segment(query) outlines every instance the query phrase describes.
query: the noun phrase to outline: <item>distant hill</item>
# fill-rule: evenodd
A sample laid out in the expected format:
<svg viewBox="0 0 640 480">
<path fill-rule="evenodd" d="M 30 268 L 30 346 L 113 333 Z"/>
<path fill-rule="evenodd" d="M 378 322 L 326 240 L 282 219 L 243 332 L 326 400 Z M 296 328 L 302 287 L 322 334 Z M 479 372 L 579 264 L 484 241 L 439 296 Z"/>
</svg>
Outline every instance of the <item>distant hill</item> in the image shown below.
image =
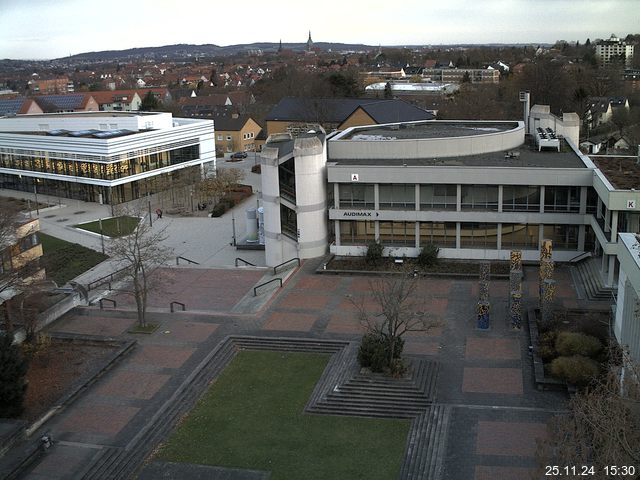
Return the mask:
<svg viewBox="0 0 640 480">
<path fill-rule="evenodd" d="M 196 45 L 190 44 L 181 44 L 153 47 L 145 47 L 122 50 L 113 50 L 83 53 L 67 57 L 60 58 L 55 60 L 87 61 L 91 62 L 124 60 L 138 58 L 171 59 L 200 56 L 224 56 L 245 53 L 252 50 L 261 50 L 265 53 L 276 52 L 279 47 L 279 43 L 261 42 L 257 43 L 222 46 L 211 44 Z M 319 42 L 314 44 L 314 48 L 326 51 L 356 51 L 369 50 L 375 47 L 358 44 Z M 282 43 L 284 49 L 299 51 L 306 49 L 306 43 Z"/>
</svg>

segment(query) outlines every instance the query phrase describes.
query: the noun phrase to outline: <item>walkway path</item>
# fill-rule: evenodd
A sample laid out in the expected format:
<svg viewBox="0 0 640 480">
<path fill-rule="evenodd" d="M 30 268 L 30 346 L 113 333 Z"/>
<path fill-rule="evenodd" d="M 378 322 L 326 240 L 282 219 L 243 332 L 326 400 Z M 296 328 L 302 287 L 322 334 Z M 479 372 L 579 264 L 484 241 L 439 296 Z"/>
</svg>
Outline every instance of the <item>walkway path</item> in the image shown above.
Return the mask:
<svg viewBox="0 0 640 480">
<path fill-rule="evenodd" d="M 151 320 L 160 323 L 160 328 L 152 335 L 134 336 L 126 331 L 136 321 L 131 310 L 101 311 L 94 307 L 75 310 L 53 325 L 51 331 L 134 338 L 139 342 L 134 352 L 106 374 L 77 401 L 46 425 L 58 442 L 25 478 L 32 479 L 80 478 L 82 473 L 105 448 L 123 449 L 130 445 L 137 434 L 193 371 L 228 334 L 236 334 L 355 340 L 362 334 L 352 299 L 362 298 L 369 302 L 369 278 L 354 276 L 317 275 L 313 273 L 318 261 L 308 261 L 278 290 L 270 301 L 265 300 L 257 314 L 233 313 L 264 272 L 226 269 L 219 270 L 175 269 L 181 294 L 197 307 L 198 312 L 170 313 L 152 309 Z M 545 423 L 554 412 L 566 408 L 566 396 L 561 393 L 537 391 L 534 386 L 526 331 L 513 332 L 506 323 L 506 280 L 492 281 L 490 288 L 492 304 L 492 329 L 488 332 L 476 331 L 474 319 L 474 301 L 477 296 L 477 280 L 420 279 L 420 291 L 427 305 L 426 310 L 444 325 L 430 335 L 415 333 L 407 338 L 405 353 L 421 358 L 440 361 L 441 370 L 436 389 L 436 405 L 446 405 L 451 412 L 444 456 L 444 478 L 461 480 L 499 478 L 504 480 L 525 478 L 534 468 L 535 441 L 545 436 Z M 577 305 L 578 301 L 568 273 L 561 267 L 557 270 L 559 303 L 567 307 Z M 528 301 L 534 299 L 536 271 L 527 269 L 525 283 Z M 166 294 L 156 299 L 166 302 Z"/>
</svg>

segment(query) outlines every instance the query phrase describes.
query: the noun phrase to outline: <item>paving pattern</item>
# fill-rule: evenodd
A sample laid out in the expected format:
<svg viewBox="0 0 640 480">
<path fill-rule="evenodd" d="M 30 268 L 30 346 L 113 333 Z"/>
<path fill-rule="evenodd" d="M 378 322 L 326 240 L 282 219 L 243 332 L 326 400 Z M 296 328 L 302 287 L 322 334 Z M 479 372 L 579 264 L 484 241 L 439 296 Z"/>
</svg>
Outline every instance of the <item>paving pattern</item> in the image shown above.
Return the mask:
<svg viewBox="0 0 640 480">
<path fill-rule="evenodd" d="M 374 312 L 370 281 L 367 277 L 314 275 L 318 262 L 306 262 L 257 314 L 230 314 L 263 275 L 263 271 L 177 269 L 179 292 L 196 311 L 169 314 L 165 305 L 163 312 L 151 311 L 150 318 L 161 325 L 150 335 L 132 335 L 126 331 L 136 322 L 134 313 L 124 300 L 117 310 L 107 311 L 94 307 L 75 310 L 51 326 L 53 331 L 134 339 L 139 343 L 133 352 L 102 377 L 77 400 L 45 425 L 58 443 L 23 477 L 31 479 L 93 478 L 125 478 L 137 469 L 154 446 L 169 434 L 172 424 L 190 407 L 224 363 L 209 364 L 214 354 L 229 359 L 234 350 L 220 351 L 228 335 L 245 335 L 271 340 L 273 349 L 280 348 L 277 338 L 312 339 L 347 343 L 359 340 L 362 330 L 354 303 Z M 408 334 L 405 353 L 414 361 L 438 362 L 439 372 L 434 388 L 433 401 L 408 440 L 407 455 L 417 458 L 403 468 L 402 478 L 456 479 L 526 478 L 535 466 L 535 440 L 545 436 L 547 419 L 567 406 L 565 393 L 539 391 L 535 388 L 526 330 L 513 331 L 506 320 L 507 280 L 491 281 L 491 330 L 476 331 L 474 308 L 478 281 L 466 279 L 420 278 L 419 293 L 424 302 L 424 311 L 443 326 L 429 333 Z M 585 303 L 577 298 L 570 276 L 561 266 L 556 273 L 559 284 L 557 304 L 566 307 Z M 525 302 L 534 304 L 537 299 L 537 277 L 535 269 L 525 268 Z M 435 458 L 422 457 L 432 451 L 435 437 L 438 449 Z M 156 298 L 166 304 L 167 296 L 158 294 Z M 162 414 L 170 421 L 157 422 Z"/>
</svg>

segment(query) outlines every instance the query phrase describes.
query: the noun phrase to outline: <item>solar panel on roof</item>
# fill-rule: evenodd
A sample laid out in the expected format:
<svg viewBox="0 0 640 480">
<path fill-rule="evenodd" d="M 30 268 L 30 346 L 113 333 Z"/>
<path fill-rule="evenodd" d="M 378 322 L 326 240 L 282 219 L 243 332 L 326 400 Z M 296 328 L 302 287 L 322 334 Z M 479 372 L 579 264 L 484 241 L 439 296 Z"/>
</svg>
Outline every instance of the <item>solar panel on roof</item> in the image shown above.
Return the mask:
<svg viewBox="0 0 640 480">
<path fill-rule="evenodd" d="M 69 132 L 69 135 L 75 137 L 79 137 L 92 135 L 100 131 L 98 130 L 90 129 L 92 130 L 82 130 Z"/>
<path fill-rule="evenodd" d="M 64 129 L 56 129 L 54 130 L 48 131 L 47 134 L 53 136 L 60 136 L 65 135 L 69 133 L 69 131 Z"/>
</svg>

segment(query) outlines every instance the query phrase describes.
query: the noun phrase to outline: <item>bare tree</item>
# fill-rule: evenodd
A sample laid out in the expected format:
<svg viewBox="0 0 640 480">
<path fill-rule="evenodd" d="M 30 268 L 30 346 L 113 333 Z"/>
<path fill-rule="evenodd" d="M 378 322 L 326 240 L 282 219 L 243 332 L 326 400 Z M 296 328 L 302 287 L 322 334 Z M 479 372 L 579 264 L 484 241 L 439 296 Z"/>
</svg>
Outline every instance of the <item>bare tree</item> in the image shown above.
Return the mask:
<svg viewBox="0 0 640 480">
<path fill-rule="evenodd" d="M 215 177 L 206 178 L 199 182 L 196 187 L 199 197 L 204 199 L 208 202 L 218 203 L 222 197 L 231 191 L 235 187 L 245 178 L 245 174 L 243 170 L 235 168 L 218 169 Z"/>
<path fill-rule="evenodd" d="M 172 249 L 162 245 L 167 236 L 164 229 L 154 229 L 146 223 L 140 223 L 132 234 L 118 238 L 112 239 L 107 249 L 110 256 L 115 260 L 120 262 L 122 266 L 126 268 L 126 277 L 131 280 L 136 304 L 138 321 L 141 328 L 146 326 L 146 314 L 148 294 L 151 287 L 151 276 L 156 268 L 165 263 L 172 256 Z"/>
<path fill-rule="evenodd" d="M 387 277 L 371 280 L 369 284 L 374 303 L 377 307 L 374 312 L 370 312 L 363 297 L 359 302 L 352 300 L 357 309 L 360 320 L 369 335 L 373 335 L 385 341 L 386 363 L 392 374 L 400 373 L 404 366 L 396 361 L 400 356 L 404 342 L 402 337 L 409 332 L 428 332 L 441 324 L 428 314 L 428 308 L 422 296 L 417 292 L 418 278 L 411 274 L 406 274 L 399 277 Z"/>
<path fill-rule="evenodd" d="M 588 478 L 601 479 L 612 478 L 612 474 L 606 475 L 604 466 L 635 466 L 635 472 L 628 471 L 614 478 L 633 479 L 640 473 L 640 413 L 640 365 L 629 362 L 622 375 L 618 366 L 583 392 L 577 393 L 570 401 L 568 414 L 556 417 L 550 423 L 550 437 L 539 445 L 538 460 L 540 465 L 573 465 L 594 465 L 594 475 Z"/>
</svg>

